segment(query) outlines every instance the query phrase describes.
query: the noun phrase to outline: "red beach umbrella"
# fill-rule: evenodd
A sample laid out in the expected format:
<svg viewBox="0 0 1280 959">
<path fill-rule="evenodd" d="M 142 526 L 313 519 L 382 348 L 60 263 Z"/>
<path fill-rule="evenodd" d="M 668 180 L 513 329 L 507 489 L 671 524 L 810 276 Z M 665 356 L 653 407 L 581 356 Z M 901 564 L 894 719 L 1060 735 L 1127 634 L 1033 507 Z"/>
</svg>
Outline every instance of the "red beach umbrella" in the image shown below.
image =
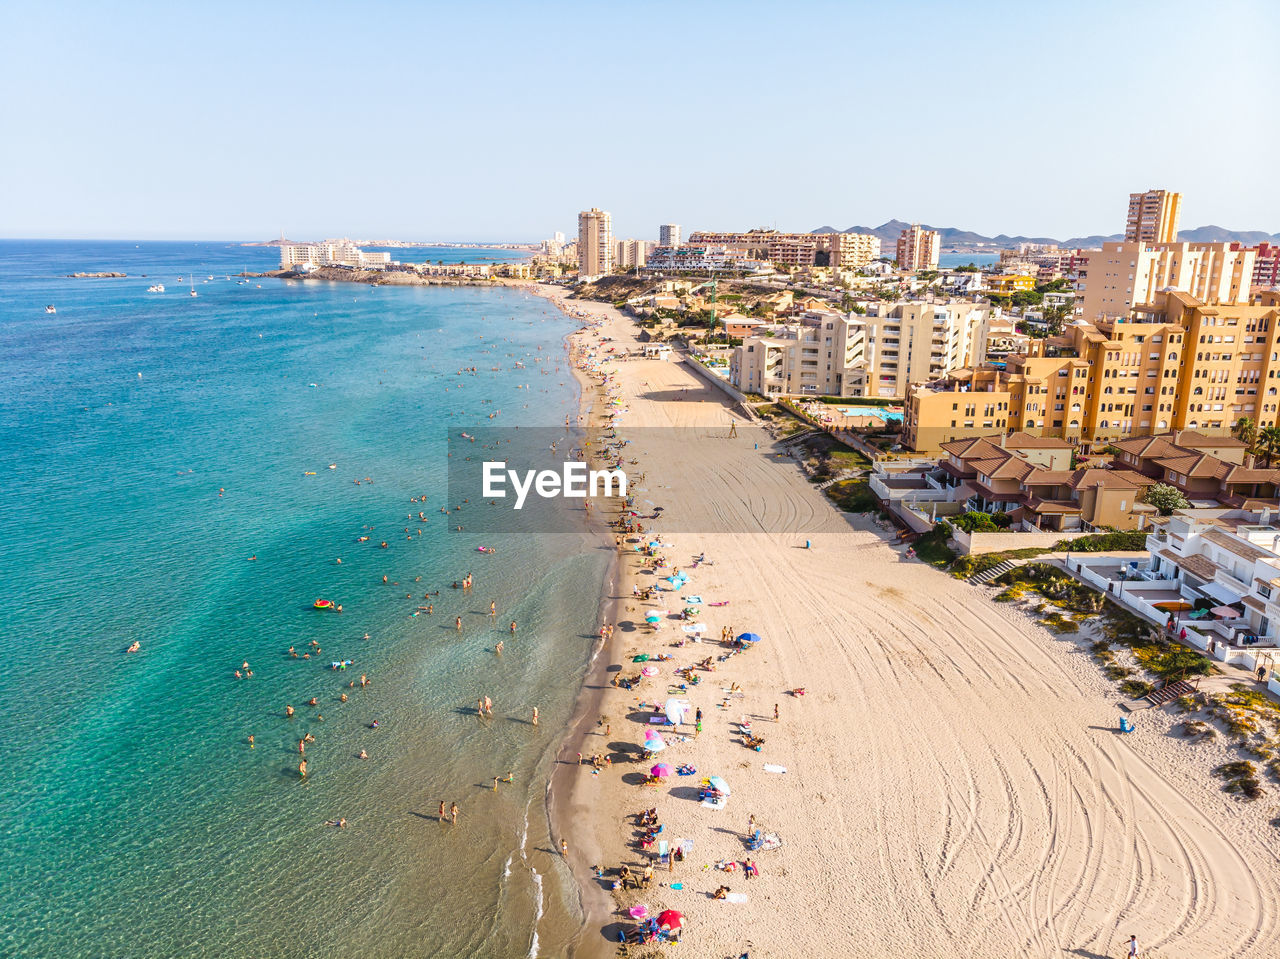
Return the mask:
<svg viewBox="0 0 1280 959">
<path fill-rule="evenodd" d="M 683 918 L 682 914 L 675 910 L 666 910 L 658 916 L 658 923 L 660 928 L 682 928 Z"/>
</svg>

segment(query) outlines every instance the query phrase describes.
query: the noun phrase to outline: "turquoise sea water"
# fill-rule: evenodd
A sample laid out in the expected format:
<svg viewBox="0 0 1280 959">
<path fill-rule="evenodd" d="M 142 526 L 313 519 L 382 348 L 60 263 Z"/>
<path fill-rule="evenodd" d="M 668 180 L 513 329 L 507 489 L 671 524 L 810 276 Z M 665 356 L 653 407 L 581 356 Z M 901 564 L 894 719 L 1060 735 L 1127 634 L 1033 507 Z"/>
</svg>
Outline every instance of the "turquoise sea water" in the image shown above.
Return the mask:
<svg viewBox="0 0 1280 959">
<path fill-rule="evenodd" d="M 562 344 L 573 324 L 538 298 L 513 290 L 400 288 L 224 279 L 228 273 L 274 266 L 275 250 L 216 244 L 2 242 L 0 255 L 0 567 L 4 571 L 5 679 L 0 715 L 8 761 L 0 765 L 0 954 L 40 956 L 519 956 L 554 953 L 569 924 L 570 882 L 549 849 L 543 799 L 546 771 L 587 662 L 607 555 L 584 536 L 500 542 L 497 556 L 480 555 L 468 534 L 445 531 L 445 436 L 451 425 L 500 411 L 501 424 L 556 426 L 579 403 Z M 127 280 L 62 279 L 75 270 L 127 270 Z M 461 804 L 458 828 L 435 821 L 439 800 Z M 299 780 L 297 739 L 310 731 L 308 781 Z M 496 719 L 477 721 L 474 700 L 492 696 Z M 469 571 L 477 580 L 470 596 L 447 587 Z M 316 640 L 323 650 L 309 661 L 286 654 Z M 317 596 L 344 604 L 343 614 L 313 611 Z M 492 776 L 512 772 L 516 782 L 493 793 Z M 341 658 L 355 661 L 346 673 L 327 668 Z M 254 677 L 233 678 L 245 660 Z M 409 615 L 431 601 L 435 615 Z M 536 704 L 543 725 L 525 722 Z M 372 686 L 347 688 L 364 673 Z"/>
</svg>

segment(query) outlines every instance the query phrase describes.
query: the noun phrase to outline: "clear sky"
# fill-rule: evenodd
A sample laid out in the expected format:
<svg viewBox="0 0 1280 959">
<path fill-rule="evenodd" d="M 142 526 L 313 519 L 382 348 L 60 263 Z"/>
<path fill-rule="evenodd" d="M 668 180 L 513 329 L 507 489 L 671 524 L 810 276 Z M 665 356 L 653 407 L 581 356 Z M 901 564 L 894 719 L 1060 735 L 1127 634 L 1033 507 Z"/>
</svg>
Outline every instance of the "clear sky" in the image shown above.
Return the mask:
<svg viewBox="0 0 1280 959">
<path fill-rule="evenodd" d="M 494 2 L 72 3 L 8 1 L 0 21 L 0 237 L 231 238 L 356 238 L 535 240 L 576 227 L 576 212 L 595 205 L 613 212 L 615 235 L 655 238 L 659 221 L 713 229 L 874 225 L 894 217 L 986 232 L 1068 236 L 1121 231 L 1128 192 L 1160 187 L 1184 193 L 1182 225 L 1280 231 L 1280 188 L 1277 184 L 1280 4 L 1271 0 L 1079 2 L 666 2 Z"/>
</svg>

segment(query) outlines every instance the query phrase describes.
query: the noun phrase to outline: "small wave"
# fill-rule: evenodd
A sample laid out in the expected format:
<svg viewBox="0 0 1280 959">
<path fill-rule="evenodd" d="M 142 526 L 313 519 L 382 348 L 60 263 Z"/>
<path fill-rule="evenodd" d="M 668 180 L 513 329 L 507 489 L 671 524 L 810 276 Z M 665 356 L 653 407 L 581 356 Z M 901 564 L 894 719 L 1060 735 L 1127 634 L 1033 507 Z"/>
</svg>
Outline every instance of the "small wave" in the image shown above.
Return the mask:
<svg viewBox="0 0 1280 959">
<path fill-rule="evenodd" d="M 513 859 L 513 855 L 509 855 L 504 865 L 504 879 L 509 877 L 511 873 L 511 867 Z"/>
<path fill-rule="evenodd" d="M 531 869 L 536 895 L 536 907 L 531 945 L 528 959 L 536 959 L 538 953 L 539 939 L 537 929 L 537 925 L 543 914 L 543 888 L 542 877 L 535 869 Z"/>
</svg>

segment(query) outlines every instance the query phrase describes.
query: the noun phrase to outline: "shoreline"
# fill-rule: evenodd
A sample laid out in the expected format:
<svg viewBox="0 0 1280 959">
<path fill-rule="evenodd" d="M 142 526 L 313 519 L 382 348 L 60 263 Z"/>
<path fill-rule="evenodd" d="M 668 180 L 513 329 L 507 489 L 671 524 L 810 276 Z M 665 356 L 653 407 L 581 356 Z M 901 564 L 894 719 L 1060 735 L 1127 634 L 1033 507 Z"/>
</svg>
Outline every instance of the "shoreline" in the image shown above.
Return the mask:
<svg viewBox="0 0 1280 959">
<path fill-rule="evenodd" d="M 546 794 L 546 809 L 553 837 L 575 837 L 567 863 L 577 899 L 581 922 L 568 944 L 569 956 L 587 958 L 612 954 L 605 942 L 595 947 L 591 941 L 597 927 L 606 924 L 614 906 L 608 894 L 591 881 L 590 860 L 600 861 L 598 851 L 582 843 L 582 831 L 575 828 L 574 809 L 582 794 L 575 755 L 583 751 L 604 702 L 610 658 L 607 654 L 611 641 L 597 641 L 554 759 Z M 592 376 L 579 364 L 581 340 L 606 319 L 602 309 L 577 311 L 568 309 L 563 298 L 554 294 L 562 289 L 533 282 L 529 292 L 543 297 L 565 315 L 585 322 L 566 338 L 570 369 L 583 390 L 579 414 L 586 420 L 582 425 L 587 440 L 593 444 L 605 422 L 605 382 Z M 600 623 L 618 623 L 622 602 L 617 593 L 622 579 L 627 573 L 620 553 L 614 549 L 605 573 L 598 604 Z M 608 546 L 610 531 L 601 511 L 593 514 L 589 524 Z"/>
</svg>

